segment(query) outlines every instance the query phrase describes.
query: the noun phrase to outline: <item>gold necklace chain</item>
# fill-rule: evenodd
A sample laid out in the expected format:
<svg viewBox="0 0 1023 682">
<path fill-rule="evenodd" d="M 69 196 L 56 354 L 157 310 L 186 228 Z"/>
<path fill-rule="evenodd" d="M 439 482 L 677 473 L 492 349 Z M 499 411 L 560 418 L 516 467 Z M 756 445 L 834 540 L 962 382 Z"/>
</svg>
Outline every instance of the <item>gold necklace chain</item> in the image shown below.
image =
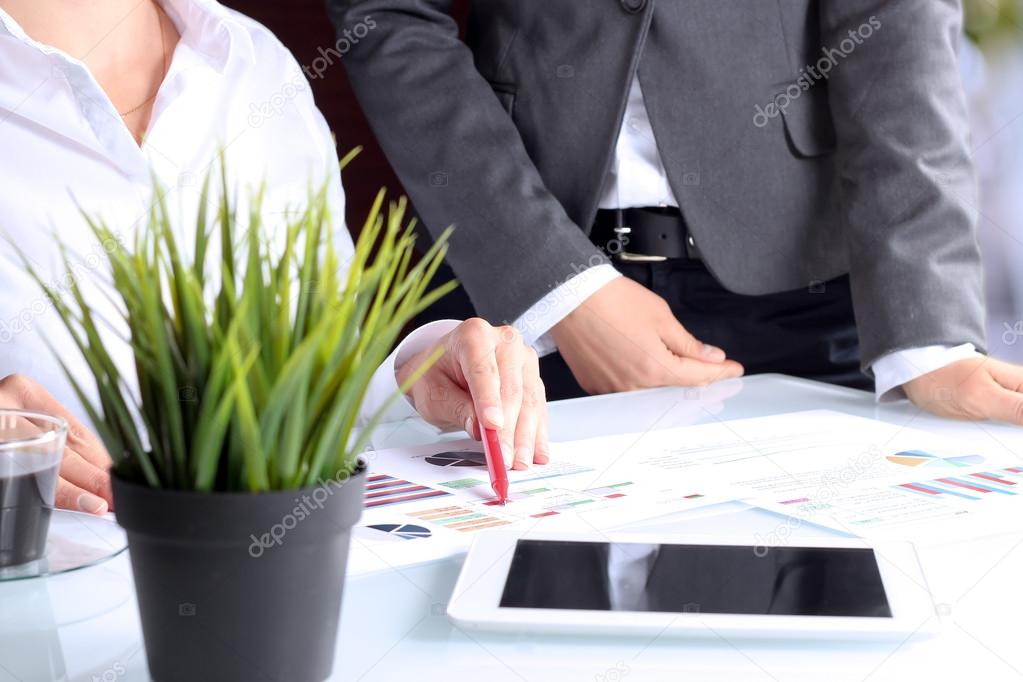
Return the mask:
<svg viewBox="0 0 1023 682">
<path fill-rule="evenodd" d="M 140 104 L 124 112 L 120 112 L 120 117 L 124 118 L 141 109 L 152 101 L 158 95 L 160 86 L 168 71 L 168 61 L 165 34 L 161 11 L 155 3 L 153 5 L 157 12 L 158 27 L 160 35 L 162 56 L 163 58 L 163 72 L 160 85 L 158 85 L 155 91 Z"/>
</svg>

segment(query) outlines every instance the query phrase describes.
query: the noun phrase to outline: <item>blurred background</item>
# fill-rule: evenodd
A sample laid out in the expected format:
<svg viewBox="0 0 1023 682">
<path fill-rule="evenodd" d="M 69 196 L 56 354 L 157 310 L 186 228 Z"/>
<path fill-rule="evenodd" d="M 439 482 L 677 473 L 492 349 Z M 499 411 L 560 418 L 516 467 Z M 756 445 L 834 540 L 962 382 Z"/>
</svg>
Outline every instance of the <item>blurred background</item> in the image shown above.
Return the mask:
<svg viewBox="0 0 1023 682">
<path fill-rule="evenodd" d="M 988 308 L 988 343 L 992 355 L 1023 362 L 1023 0 L 965 0 L 966 40 L 961 51 L 961 65 L 964 83 L 970 104 L 974 153 L 980 177 L 981 195 L 979 234 L 985 265 Z"/>
<path fill-rule="evenodd" d="M 961 70 L 970 106 L 973 144 L 981 185 L 979 237 L 985 262 L 989 351 L 995 356 L 1023 363 L 1023 0 L 964 0 L 965 37 L 960 54 Z M 365 150 L 345 173 L 349 226 L 359 227 L 377 190 L 384 185 L 396 196 L 402 188 L 383 156 L 350 89 L 342 66 L 336 63 L 311 83 L 316 101 L 335 132 L 342 152 L 361 144 Z M 224 0 L 226 4 L 244 12 L 271 28 L 304 66 L 321 56 L 319 50 L 333 46 L 336 38 L 326 16 L 324 0 Z M 453 15 L 464 18 L 468 0 L 454 0 Z"/>
</svg>

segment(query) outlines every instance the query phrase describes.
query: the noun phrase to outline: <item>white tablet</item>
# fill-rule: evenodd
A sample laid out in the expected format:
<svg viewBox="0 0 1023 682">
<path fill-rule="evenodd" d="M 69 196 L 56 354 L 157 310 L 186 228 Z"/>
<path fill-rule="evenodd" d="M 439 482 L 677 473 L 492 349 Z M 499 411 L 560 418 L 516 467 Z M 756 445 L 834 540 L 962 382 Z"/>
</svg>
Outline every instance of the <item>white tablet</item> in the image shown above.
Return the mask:
<svg viewBox="0 0 1023 682">
<path fill-rule="evenodd" d="M 450 618 L 460 626 L 473 629 L 524 632 L 666 636 L 810 637 L 843 639 L 905 637 L 913 633 L 932 633 L 940 629 L 933 601 L 912 544 L 898 542 L 869 544 L 864 540 L 815 540 L 794 545 L 756 546 L 703 537 L 670 538 L 623 534 L 562 534 L 489 531 L 478 536 L 468 555 L 447 610 Z"/>
</svg>

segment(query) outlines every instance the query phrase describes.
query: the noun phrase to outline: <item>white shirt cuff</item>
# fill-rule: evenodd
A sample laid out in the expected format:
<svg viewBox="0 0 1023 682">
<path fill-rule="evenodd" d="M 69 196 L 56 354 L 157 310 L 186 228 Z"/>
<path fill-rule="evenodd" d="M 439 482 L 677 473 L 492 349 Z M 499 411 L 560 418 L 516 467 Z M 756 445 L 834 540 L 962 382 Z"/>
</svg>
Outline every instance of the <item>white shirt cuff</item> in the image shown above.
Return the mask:
<svg viewBox="0 0 1023 682">
<path fill-rule="evenodd" d="M 602 287 L 622 275 L 612 265 L 605 263 L 586 269 L 552 290 L 528 309 L 511 324 L 521 333 L 525 343 L 532 346 L 541 357 L 558 350 L 551 333 L 552 328 Z"/>
<path fill-rule="evenodd" d="M 400 389 L 396 377 L 396 370 L 415 355 L 436 345 L 443 336 L 459 326 L 462 322 L 455 320 L 437 320 L 414 330 L 400 343 L 375 372 L 370 382 L 360 413 L 360 423 L 366 423 L 383 404 Z M 381 422 L 393 422 L 418 416 L 408 396 L 403 395 L 389 406 L 382 417 Z"/>
<path fill-rule="evenodd" d="M 895 351 L 882 357 L 872 364 L 872 368 L 875 378 L 875 399 L 880 403 L 895 401 L 906 397 L 901 385 L 959 360 L 980 356 L 973 343 L 966 343 L 957 346 L 937 345 Z"/>
</svg>

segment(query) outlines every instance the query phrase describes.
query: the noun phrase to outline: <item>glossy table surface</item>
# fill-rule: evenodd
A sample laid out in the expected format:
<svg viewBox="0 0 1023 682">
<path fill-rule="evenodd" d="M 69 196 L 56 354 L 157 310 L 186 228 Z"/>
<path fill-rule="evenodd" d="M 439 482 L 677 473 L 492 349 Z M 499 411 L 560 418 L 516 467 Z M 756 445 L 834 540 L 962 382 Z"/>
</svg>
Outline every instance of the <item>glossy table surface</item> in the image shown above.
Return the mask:
<svg viewBox="0 0 1023 682">
<path fill-rule="evenodd" d="M 902 641 L 843 643 L 819 641 L 747 641 L 715 637 L 691 640 L 484 634 L 457 629 L 444 614 L 462 559 L 457 558 L 353 577 L 347 581 L 333 678 L 337 680 L 477 680 L 489 682 L 533 680 L 828 680 L 1008 680 L 1023 677 L 1023 648 L 1019 642 L 1023 612 L 1023 534 L 1007 534 L 920 549 L 924 570 L 947 624 L 935 637 L 912 636 Z M 52 578 L 0 584 L 0 682 L 148 680 L 127 554 L 103 564 Z M 1012 455 L 1023 452 L 1023 430 L 1003 425 L 950 422 L 931 417 L 904 402 L 877 407 L 871 394 L 775 375 L 761 375 L 701 389 L 664 389 L 551 403 L 552 439 L 563 440 L 805 410 L 826 408 L 974 440 Z M 786 519 L 736 502 L 643 523 L 639 530 L 723 535 L 748 541 L 776 530 Z M 382 425 L 373 436 L 376 448 L 428 442 L 441 436 L 420 421 Z M 802 523 L 795 537 L 828 536 L 829 531 Z"/>
</svg>

